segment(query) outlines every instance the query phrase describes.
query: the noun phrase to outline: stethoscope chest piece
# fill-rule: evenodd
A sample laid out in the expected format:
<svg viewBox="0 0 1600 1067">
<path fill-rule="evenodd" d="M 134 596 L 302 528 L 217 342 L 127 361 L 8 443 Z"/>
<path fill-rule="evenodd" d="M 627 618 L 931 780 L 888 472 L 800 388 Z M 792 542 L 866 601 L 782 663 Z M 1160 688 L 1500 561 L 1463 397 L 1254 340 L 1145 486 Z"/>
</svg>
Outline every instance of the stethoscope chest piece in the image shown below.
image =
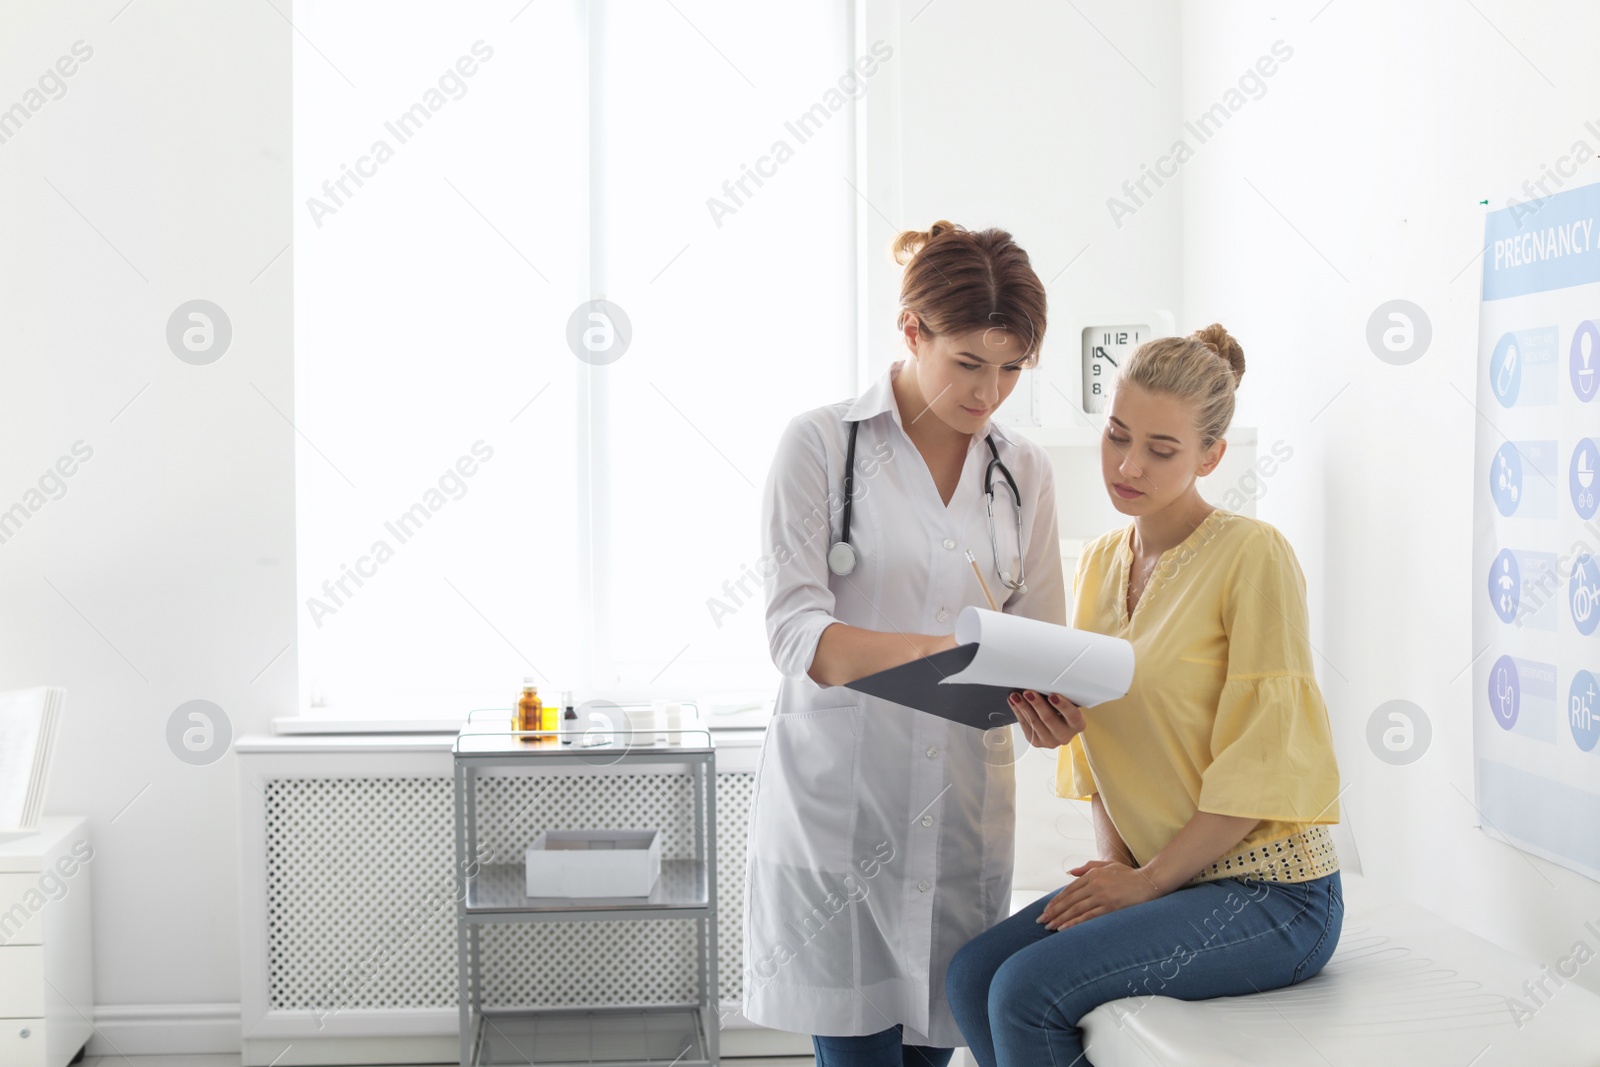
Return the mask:
<svg viewBox="0 0 1600 1067">
<path fill-rule="evenodd" d="M 856 566 L 857 556 L 852 546 L 844 541 L 838 541 L 831 546 L 827 555 L 827 559 L 830 570 L 835 574 L 841 576 L 846 576 L 852 573 Z"/>
</svg>

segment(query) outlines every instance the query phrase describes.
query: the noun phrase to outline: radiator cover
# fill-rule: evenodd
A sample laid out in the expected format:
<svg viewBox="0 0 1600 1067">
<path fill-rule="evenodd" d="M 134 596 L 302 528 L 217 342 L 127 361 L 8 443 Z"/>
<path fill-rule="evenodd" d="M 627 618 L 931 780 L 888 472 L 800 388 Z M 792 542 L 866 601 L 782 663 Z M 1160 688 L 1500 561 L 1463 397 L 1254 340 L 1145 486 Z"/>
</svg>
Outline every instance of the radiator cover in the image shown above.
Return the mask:
<svg viewBox="0 0 1600 1067">
<path fill-rule="evenodd" d="M 457 959 L 452 770 L 449 751 L 430 751 L 385 751 L 382 741 L 358 751 L 241 751 L 242 869 L 245 935 L 241 1011 L 248 1059 L 252 1038 L 298 1039 L 454 1035 L 456 1026 Z M 602 1006 L 684 1003 L 696 997 L 694 922 L 687 920 L 491 924 L 483 928 L 485 1002 L 494 1006 Z M 495 862 L 520 862 L 524 848 L 544 829 L 655 827 L 663 833 L 663 859 L 693 856 L 692 780 L 684 774 L 610 768 L 548 776 L 486 775 L 478 782 L 480 847 L 493 852 Z M 742 912 L 754 749 L 728 757 L 719 751 L 717 782 L 718 990 L 725 1012 L 737 1013 L 742 977 Z"/>
</svg>

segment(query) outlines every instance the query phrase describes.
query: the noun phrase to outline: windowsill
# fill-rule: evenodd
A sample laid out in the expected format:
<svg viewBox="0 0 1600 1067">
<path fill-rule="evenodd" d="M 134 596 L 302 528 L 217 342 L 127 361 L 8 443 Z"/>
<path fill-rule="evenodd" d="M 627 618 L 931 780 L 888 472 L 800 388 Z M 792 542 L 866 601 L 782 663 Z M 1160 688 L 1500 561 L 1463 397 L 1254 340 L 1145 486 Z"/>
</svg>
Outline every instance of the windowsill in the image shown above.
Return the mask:
<svg viewBox="0 0 1600 1067">
<path fill-rule="evenodd" d="M 233 751 L 246 756 L 269 755 L 323 755 L 339 753 L 373 754 L 451 752 L 456 735 L 443 733 L 353 732 L 352 733 L 260 734 L 245 735 L 236 739 L 231 746 Z"/>
<path fill-rule="evenodd" d="M 302 716 L 290 716 L 272 718 L 273 733 L 280 736 L 302 735 L 399 734 L 437 734 L 453 736 L 458 733 L 466 722 L 465 718 L 428 720 L 422 719 L 345 719 Z"/>
<path fill-rule="evenodd" d="M 289 716 L 272 719 L 273 733 L 239 737 L 232 747 L 243 754 L 419 753 L 430 752 L 450 752 L 466 720 L 378 719 L 338 719 Z M 757 748 L 762 744 L 771 707 L 757 709 L 713 714 L 707 724 L 719 749 Z"/>
<path fill-rule="evenodd" d="M 275 717 L 271 720 L 273 733 L 278 736 L 423 735 L 434 735 L 452 739 L 468 721 L 466 717 L 428 719 L 416 718 L 345 717 L 301 715 Z M 701 717 L 715 733 L 737 730 L 764 731 L 772 713 L 772 700 L 766 700 L 753 707 L 754 702 L 724 704 L 713 701 L 689 703 L 702 709 Z M 485 722 L 492 709 L 484 709 L 477 716 L 478 729 Z"/>
<path fill-rule="evenodd" d="M 456 732 L 406 732 L 398 730 L 375 731 L 368 729 L 345 732 L 313 732 L 245 735 L 236 739 L 231 748 L 242 755 L 323 755 L 339 753 L 372 754 L 451 752 L 456 738 Z M 757 748 L 763 743 L 765 725 L 748 726 L 712 724 L 713 744 L 720 750 Z"/>
</svg>

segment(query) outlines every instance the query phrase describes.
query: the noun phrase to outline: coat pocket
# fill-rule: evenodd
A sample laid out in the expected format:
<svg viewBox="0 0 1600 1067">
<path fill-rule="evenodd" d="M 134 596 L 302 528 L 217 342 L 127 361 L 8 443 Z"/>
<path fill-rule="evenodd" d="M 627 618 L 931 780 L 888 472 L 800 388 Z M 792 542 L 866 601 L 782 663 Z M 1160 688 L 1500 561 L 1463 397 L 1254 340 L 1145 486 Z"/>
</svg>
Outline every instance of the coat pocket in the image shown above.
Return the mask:
<svg viewBox="0 0 1600 1067">
<path fill-rule="evenodd" d="M 852 867 L 854 827 L 858 807 L 858 773 L 862 707 L 859 702 L 832 708 L 774 714 L 767 729 L 750 820 L 751 855 L 766 862 L 796 866 L 816 871 L 844 871 Z"/>
</svg>

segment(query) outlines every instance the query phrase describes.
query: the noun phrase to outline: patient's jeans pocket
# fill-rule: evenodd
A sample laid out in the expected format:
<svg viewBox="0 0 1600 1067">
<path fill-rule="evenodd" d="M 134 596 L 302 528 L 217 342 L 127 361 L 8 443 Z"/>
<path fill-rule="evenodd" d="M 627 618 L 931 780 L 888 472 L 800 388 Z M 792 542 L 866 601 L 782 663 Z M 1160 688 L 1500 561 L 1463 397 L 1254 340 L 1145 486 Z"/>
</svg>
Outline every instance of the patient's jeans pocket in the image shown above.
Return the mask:
<svg viewBox="0 0 1600 1067">
<path fill-rule="evenodd" d="M 851 864 L 855 817 L 858 810 L 857 791 L 862 706 L 859 702 L 832 708 L 779 713 L 771 719 L 766 734 L 750 828 L 752 854 L 762 860 L 817 870 L 848 870 Z"/>
<path fill-rule="evenodd" d="M 1310 906 L 1302 921 L 1308 933 L 1316 932 L 1308 954 L 1295 969 L 1292 983 L 1303 981 L 1319 973 L 1335 951 L 1341 931 L 1344 908 L 1342 897 L 1342 884 L 1338 871 L 1304 885 L 1311 891 Z"/>
</svg>

